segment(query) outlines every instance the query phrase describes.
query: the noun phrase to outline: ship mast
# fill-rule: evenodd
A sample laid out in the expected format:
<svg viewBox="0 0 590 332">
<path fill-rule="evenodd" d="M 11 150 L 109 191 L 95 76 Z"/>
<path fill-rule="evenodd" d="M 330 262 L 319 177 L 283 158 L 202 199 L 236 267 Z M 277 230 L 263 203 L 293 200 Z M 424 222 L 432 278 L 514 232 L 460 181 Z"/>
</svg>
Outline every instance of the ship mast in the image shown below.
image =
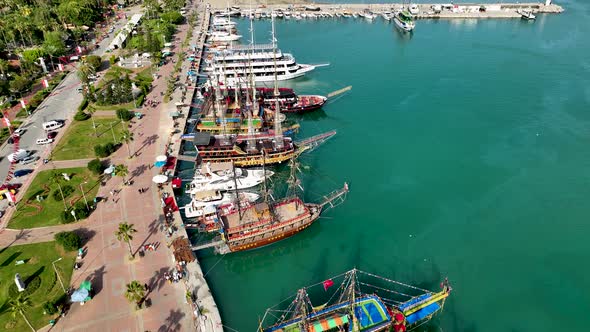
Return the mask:
<svg viewBox="0 0 590 332">
<path fill-rule="evenodd" d="M 307 294 L 304 287 L 298 291 L 298 294 L 295 300 L 297 302 L 297 306 L 295 310 L 295 313 L 300 313 L 301 317 L 300 325 L 301 327 L 301 331 L 308 331 L 308 325 L 307 320 L 308 322 L 307 313 Z"/>
<path fill-rule="evenodd" d="M 350 313 L 352 320 L 352 331 L 359 331 L 359 330 L 358 322 L 355 315 L 355 308 L 356 294 L 355 290 L 356 280 L 356 268 L 351 271 L 351 276 L 350 280 L 349 291 L 351 295 L 351 302 Z"/>
<path fill-rule="evenodd" d="M 227 132 L 225 116 L 225 110 L 222 110 L 221 107 L 220 102 L 222 98 L 221 92 L 219 86 L 220 82 L 219 81 L 219 75 L 216 80 L 217 80 L 216 84 L 215 85 L 215 108 L 216 114 L 221 120 L 222 129 L 222 133 L 224 137 L 227 135 Z"/>
<path fill-rule="evenodd" d="M 272 34 L 273 57 L 274 65 L 274 95 L 275 99 L 274 122 L 274 129 L 275 145 L 275 149 L 283 149 L 284 143 L 281 125 L 280 118 L 280 104 L 279 99 L 280 93 L 278 87 L 277 69 L 276 52 L 276 45 L 275 30 L 274 15 L 271 14 Z"/>
<path fill-rule="evenodd" d="M 235 164 L 232 160 L 232 168 L 235 191 L 236 201 L 238 209 L 240 223 L 241 223 L 242 217 L 242 209 L 241 209 L 239 193 L 237 181 L 237 178 Z"/>
</svg>

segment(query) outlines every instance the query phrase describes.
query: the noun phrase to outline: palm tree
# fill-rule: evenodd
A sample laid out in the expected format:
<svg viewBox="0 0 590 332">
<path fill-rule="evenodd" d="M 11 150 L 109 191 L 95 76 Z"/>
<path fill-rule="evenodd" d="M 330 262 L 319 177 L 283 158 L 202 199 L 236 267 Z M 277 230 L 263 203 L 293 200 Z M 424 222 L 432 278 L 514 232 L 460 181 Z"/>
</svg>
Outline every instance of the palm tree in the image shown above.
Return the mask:
<svg viewBox="0 0 590 332">
<path fill-rule="evenodd" d="M 36 331 L 31 324 L 27 318 L 25 314 L 25 311 L 30 308 L 31 304 L 28 298 L 20 296 L 19 294 L 19 296 L 13 299 L 8 302 L 9 308 L 9 309 L 12 313 L 12 314 L 15 319 L 17 314 L 20 314 L 23 318 L 32 331 Z"/>
<path fill-rule="evenodd" d="M 139 281 L 135 280 L 132 281 L 132 282 L 126 285 L 125 297 L 130 301 L 138 305 L 139 307 L 140 302 L 144 299 L 146 290 L 144 286 Z"/>
<path fill-rule="evenodd" d="M 128 152 L 128 156 L 131 160 L 132 157 L 130 149 L 130 143 L 134 140 L 134 136 L 133 132 L 128 131 L 130 130 L 125 129 L 122 133 L 121 140 L 123 142 L 126 144 Z"/>
<path fill-rule="evenodd" d="M 86 94 L 89 88 L 88 86 L 90 81 L 89 76 L 94 74 L 95 72 L 94 68 L 88 63 L 84 61 L 78 67 L 77 75 L 80 80 L 86 87 L 86 89 L 84 89 L 84 96 L 86 96 Z"/>
<path fill-rule="evenodd" d="M 125 177 L 128 175 L 129 171 L 127 166 L 123 164 L 119 164 L 121 165 L 116 165 L 114 171 L 116 175 L 121 177 L 123 178 L 123 182 L 125 182 Z"/>
<path fill-rule="evenodd" d="M 59 190 L 64 204 L 64 209 L 67 210 L 67 207 L 64 195 L 61 187 L 61 183 L 62 183 L 64 179 L 62 174 L 58 173 L 57 171 L 53 171 L 50 176 L 50 182 L 54 184 L 57 184 Z"/>
<path fill-rule="evenodd" d="M 129 224 L 126 222 L 122 222 L 124 223 L 119 223 L 119 227 L 115 234 L 118 240 L 126 242 L 128 245 L 130 256 L 131 258 L 135 258 L 131 247 L 130 242 L 133 238 L 133 234 L 137 232 L 137 231 L 133 226 L 133 224 Z"/>
</svg>

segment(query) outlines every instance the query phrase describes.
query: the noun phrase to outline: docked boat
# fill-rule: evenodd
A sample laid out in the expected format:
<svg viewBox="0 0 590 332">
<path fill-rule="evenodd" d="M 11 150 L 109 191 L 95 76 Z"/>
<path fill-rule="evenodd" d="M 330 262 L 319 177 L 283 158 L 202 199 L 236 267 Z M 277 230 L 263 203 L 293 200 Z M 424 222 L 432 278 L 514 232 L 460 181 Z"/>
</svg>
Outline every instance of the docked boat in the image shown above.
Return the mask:
<svg viewBox="0 0 590 332">
<path fill-rule="evenodd" d="M 415 27 L 415 23 L 410 13 L 406 11 L 401 11 L 396 13 L 395 12 L 393 19 L 397 27 L 404 31 L 408 32 L 412 32 Z"/>
<path fill-rule="evenodd" d="M 212 42 L 230 42 L 239 40 L 243 36 L 235 34 L 225 31 L 213 31 L 209 33 L 209 40 Z"/>
<path fill-rule="evenodd" d="M 522 9 L 524 10 L 520 10 L 516 12 L 521 15 L 521 17 L 523 20 L 527 20 L 531 21 L 536 19 L 536 16 L 530 10 L 526 10 Z"/>
<path fill-rule="evenodd" d="M 244 84 L 246 74 L 249 70 L 253 73 L 255 82 L 269 82 L 274 80 L 275 69 L 274 65 L 275 60 L 277 65 L 276 70 L 277 80 L 281 81 L 288 80 L 303 76 L 307 73 L 315 69 L 315 65 L 303 64 L 298 63 L 292 54 L 284 53 L 273 44 L 259 45 L 254 46 L 246 45 L 236 45 L 229 49 L 219 51 L 215 53 L 212 59 L 206 61 L 205 72 L 211 75 L 218 76 L 221 82 L 226 82 L 227 86 L 233 87 Z"/>
<path fill-rule="evenodd" d="M 205 72 L 212 76 L 216 77 L 221 82 L 230 87 L 245 85 L 247 75 L 252 75 L 255 82 L 268 82 L 276 80 L 280 81 L 292 79 L 302 76 L 316 68 L 316 66 L 307 64 L 298 64 L 292 54 L 282 52 L 277 46 L 275 35 L 274 18 L 272 20 L 272 44 L 254 45 L 253 40 L 251 45 L 242 45 L 219 51 L 214 54 L 212 58 L 206 60 Z"/>
<path fill-rule="evenodd" d="M 275 95 L 274 89 L 270 88 L 257 88 L 257 91 L 259 99 L 259 104 L 274 111 L 277 99 L 278 98 L 281 113 L 297 113 L 301 114 L 316 110 L 322 107 L 327 102 L 327 97 L 319 95 L 297 95 L 292 88 L 279 88 L 279 94 L 277 98 Z"/>
<path fill-rule="evenodd" d="M 247 192 L 239 192 L 237 197 L 235 193 L 222 193 L 219 191 L 212 191 L 200 191 L 190 195 L 192 199 L 184 208 L 185 214 L 187 218 L 193 218 L 201 216 L 207 208 L 226 205 L 236 201 L 238 198 L 243 205 L 247 205 L 254 202 L 260 198 L 259 194 Z"/>
<path fill-rule="evenodd" d="M 444 304 L 452 289 L 447 279 L 442 282 L 440 291 L 433 291 L 354 269 L 339 275 L 325 280 L 314 285 L 302 288 L 293 296 L 266 310 L 259 327 L 258 331 L 267 332 L 302 331 L 310 332 L 333 331 L 369 332 L 384 331 L 392 331 L 397 332 L 410 331 L 426 323 L 443 310 Z M 311 295 L 322 293 L 322 299 L 313 302 Z"/>
<path fill-rule="evenodd" d="M 216 251 L 221 254 L 250 250 L 282 240 L 300 232 L 312 225 L 317 220 L 324 209 L 329 207 L 333 207 L 344 201 L 349 189 L 346 182 L 342 188 L 326 195 L 320 203 L 305 203 L 296 193 L 297 188 L 301 188 L 300 184 L 295 175 L 297 168 L 294 161 L 291 161 L 291 175 L 288 181 L 289 189 L 285 198 L 276 200 L 270 200 L 266 184 L 264 184 L 263 201 L 246 206 L 241 206 L 237 209 L 219 215 L 218 230 L 219 236 L 217 240 L 198 246 L 193 250 L 215 247 Z"/>
<path fill-rule="evenodd" d="M 215 164 L 205 163 L 201 168 L 196 170 L 193 180 L 188 185 L 186 191 L 192 194 L 203 191 L 227 191 L 247 189 L 260 185 L 266 178 L 269 178 L 275 173 L 269 170 L 234 168 L 231 163 L 223 164 Z"/>
<path fill-rule="evenodd" d="M 321 11 L 321 8 L 319 6 L 313 5 L 308 5 L 304 6 L 304 8 L 306 11 L 313 11 L 317 12 Z"/>
</svg>

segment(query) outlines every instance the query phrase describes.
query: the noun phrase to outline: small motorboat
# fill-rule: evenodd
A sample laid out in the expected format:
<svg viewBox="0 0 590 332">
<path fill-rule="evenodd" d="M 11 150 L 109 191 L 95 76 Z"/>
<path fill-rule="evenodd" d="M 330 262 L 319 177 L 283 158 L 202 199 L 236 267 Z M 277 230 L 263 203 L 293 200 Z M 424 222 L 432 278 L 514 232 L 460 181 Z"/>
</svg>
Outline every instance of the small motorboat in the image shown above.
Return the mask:
<svg viewBox="0 0 590 332">
<path fill-rule="evenodd" d="M 531 21 L 536 19 L 536 16 L 533 14 L 531 10 L 520 10 L 516 12 L 519 14 L 520 14 L 522 19 L 525 20 Z"/>
</svg>

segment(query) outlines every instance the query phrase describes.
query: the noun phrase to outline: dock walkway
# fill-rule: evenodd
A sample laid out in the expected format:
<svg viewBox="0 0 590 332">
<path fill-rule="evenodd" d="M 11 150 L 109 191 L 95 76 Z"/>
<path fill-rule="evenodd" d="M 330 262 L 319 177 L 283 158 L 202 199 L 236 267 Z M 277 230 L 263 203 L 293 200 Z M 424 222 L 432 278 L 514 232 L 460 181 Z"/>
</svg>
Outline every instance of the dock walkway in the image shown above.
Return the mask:
<svg viewBox="0 0 590 332">
<path fill-rule="evenodd" d="M 188 292 L 194 301 L 190 300 L 193 310 L 197 331 L 204 332 L 223 332 L 223 326 L 220 314 L 216 304 L 197 259 L 194 261 L 186 264 L 186 269 L 188 273 L 188 279 L 185 283 Z M 187 160 L 183 156 L 179 156 L 182 141 L 181 137 L 187 124 L 189 106 L 178 107 L 177 103 L 184 105 L 184 93 L 192 92 L 195 89 L 176 89 L 167 105 L 169 113 L 180 112 L 180 117 L 175 121 L 181 129 L 172 132 L 169 138 L 168 144 L 164 147 L 168 155 L 175 156 L 180 160 Z M 203 4 L 199 4 L 195 9 L 199 16 L 198 22 L 194 28 L 192 37 L 189 46 L 194 45 L 198 57 L 201 58 L 203 51 L 206 34 L 209 26 L 210 14 Z M 174 211 L 174 226 L 177 230 L 170 239 L 170 241 L 183 237 L 189 238 L 185 228 L 179 211 Z M 190 61 L 185 59 L 182 65 L 179 77 L 184 78 L 184 74 L 190 70 Z M 167 119 L 168 123 L 162 125 L 172 128 L 173 119 Z M 174 196 L 172 188 L 168 186 L 163 190 Z M 192 157 L 190 161 L 194 161 L 196 157 Z M 191 94 L 189 98 L 193 98 Z"/>
</svg>

